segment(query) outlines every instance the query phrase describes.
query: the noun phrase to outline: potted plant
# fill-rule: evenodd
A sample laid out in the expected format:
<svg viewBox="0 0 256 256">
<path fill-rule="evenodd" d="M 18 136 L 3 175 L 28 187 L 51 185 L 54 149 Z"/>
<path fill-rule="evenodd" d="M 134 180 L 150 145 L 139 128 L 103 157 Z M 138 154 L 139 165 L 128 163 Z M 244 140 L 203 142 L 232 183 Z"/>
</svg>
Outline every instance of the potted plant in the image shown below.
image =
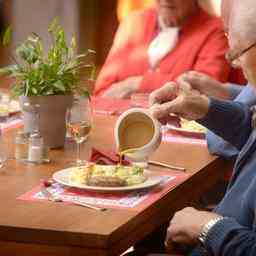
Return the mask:
<svg viewBox="0 0 256 256">
<path fill-rule="evenodd" d="M 71 106 L 74 94 L 82 94 L 88 97 L 88 91 L 85 84 L 80 84 L 80 78 L 81 70 L 85 68 L 91 68 L 89 80 L 93 78 L 94 68 L 93 64 L 86 64 L 84 59 L 87 55 L 96 52 L 89 50 L 84 54 L 76 55 L 76 43 L 73 37 L 69 45 L 67 44 L 64 31 L 55 18 L 50 24 L 48 29 L 52 42 L 47 53 L 45 54 L 42 40 L 39 35 L 33 33 L 23 42 L 16 47 L 16 58 L 12 56 L 15 64 L 0 69 L 0 73 L 16 78 L 12 90 L 15 95 L 19 96 L 22 110 L 24 115 L 24 130 L 30 133 L 33 129 L 32 114 L 24 106 L 28 105 L 23 103 L 29 103 L 29 105 L 35 105 L 39 106 L 39 128 L 47 145 L 51 148 L 63 147 L 66 132 L 65 119 L 65 115 L 67 108 Z M 11 29 L 7 28 L 3 40 L 5 46 L 10 42 Z"/>
</svg>

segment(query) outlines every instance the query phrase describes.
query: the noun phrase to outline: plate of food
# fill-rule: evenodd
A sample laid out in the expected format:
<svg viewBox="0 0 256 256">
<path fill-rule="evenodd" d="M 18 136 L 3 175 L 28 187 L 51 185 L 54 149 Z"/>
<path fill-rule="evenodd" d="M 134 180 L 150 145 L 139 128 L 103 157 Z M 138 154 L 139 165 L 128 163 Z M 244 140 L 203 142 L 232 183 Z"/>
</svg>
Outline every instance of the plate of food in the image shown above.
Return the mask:
<svg viewBox="0 0 256 256">
<path fill-rule="evenodd" d="M 9 114 L 15 114 L 21 111 L 21 108 L 19 102 L 15 100 L 11 100 L 9 104 Z"/>
<path fill-rule="evenodd" d="M 0 115 L 6 115 L 4 114 L 10 115 L 20 112 L 21 110 L 20 106 L 18 101 L 14 100 L 11 100 L 8 104 L 4 104 L 0 103 Z"/>
<path fill-rule="evenodd" d="M 107 165 L 89 164 L 86 166 L 73 167 L 61 170 L 53 174 L 53 179 L 57 182 L 63 185 L 76 188 L 89 190 L 94 191 L 105 191 L 103 192 L 112 191 L 126 191 L 143 189 L 152 187 L 158 185 L 162 181 L 161 177 L 148 170 L 145 170 L 141 167 L 135 166 Z"/>
<path fill-rule="evenodd" d="M 187 119 L 181 119 L 180 122 L 180 127 L 179 127 L 172 125 L 168 125 L 168 130 L 174 131 L 186 136 L 198 137 L 199 138 L 204 138 L 206 134 L 207 130 L 206 128 L 195 121 L 185 120 Z"/>
</svg>

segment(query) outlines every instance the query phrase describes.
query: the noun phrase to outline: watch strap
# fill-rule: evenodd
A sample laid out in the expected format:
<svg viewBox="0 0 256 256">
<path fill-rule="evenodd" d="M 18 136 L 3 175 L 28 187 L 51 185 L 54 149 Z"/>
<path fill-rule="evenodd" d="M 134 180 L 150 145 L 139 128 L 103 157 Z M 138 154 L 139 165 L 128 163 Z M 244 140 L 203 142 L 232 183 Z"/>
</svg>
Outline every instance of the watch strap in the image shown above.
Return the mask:
<svg viewBox="0 0 256 256">
<path fill-rule="evenodd" d="M 203 226 L 203 227 L 200 234 L 199 233 L 198 239 L 200 243 L 204 245 L 204 244 L 206 240 L 206 238 L 211 228 L 224 218 L 223 216 L 219 216 L 211 220 Z"/>
</svg>

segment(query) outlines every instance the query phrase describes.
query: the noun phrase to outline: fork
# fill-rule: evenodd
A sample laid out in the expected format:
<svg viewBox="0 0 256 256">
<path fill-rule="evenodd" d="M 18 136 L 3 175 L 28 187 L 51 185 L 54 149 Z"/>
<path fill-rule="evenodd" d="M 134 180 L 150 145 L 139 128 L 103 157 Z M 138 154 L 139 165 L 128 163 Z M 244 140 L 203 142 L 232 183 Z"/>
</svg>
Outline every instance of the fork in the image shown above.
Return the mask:
<svg viewBox="0 0 256 256">
<path fill-rule="evenodd" d="M 162 167 L 175 170 L 180 171 L 186 172 L 185 171 L 187 170 L 183 167 L 175 166 L 164 163 L 157 161 L 149 160 L 151 161 L 148 161 L 149 164 Z"/>
<path fill-rule="evenodd" d="M 41 191 L 48 200 L 55 202 L 64 202 L 60 195 L 56 195 L 52 193 L 46 188 Z M 70 202 L 76 205 L 82 206 L 84 207 L 98 211 L 105 211 L 108 209 L 106 208 L 102 208 L 90 205 L 80 201 L 81 200 L 75 199 L 71 199 Z"/>
</svg>

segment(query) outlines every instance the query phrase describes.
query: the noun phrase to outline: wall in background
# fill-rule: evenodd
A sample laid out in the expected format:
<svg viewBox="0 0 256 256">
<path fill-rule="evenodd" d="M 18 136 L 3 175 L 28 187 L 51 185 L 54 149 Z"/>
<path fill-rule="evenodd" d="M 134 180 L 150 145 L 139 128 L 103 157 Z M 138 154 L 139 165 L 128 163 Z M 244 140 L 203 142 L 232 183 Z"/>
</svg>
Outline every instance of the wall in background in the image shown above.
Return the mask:
<svg viewBox="0 0 256 256">
<path fill-rule="evenodd" d="M 46 45 L 49 45 L 50 41 L 48 34 L 48 25 L 55 17 L 59 17 L 61 23 L 65 28 L 66 33 L 69 40 L 71 39 L 72 35 L 78 36 L 78 0 L 42 0 L 28 0 L 24 1 L 18 0 L 12 0 L 12 13 L 13 35 L 13 48 L 19 42 L 24 40 L 30 32 L 35 32 L 41 36 L 45 42 Z"/>
<path fill-rule="evenodd" d="M 83 51 L 88 48 L 96 50 L 97 54 L 94 59 L 97 65 L 101 66 L 104 61 L 111 46 L 115 32 L 118 26 L 117 15 L 117 6 L 118 0 L 28 0 L 24 1 L 18 0 L 4 0 L 4 13 L 8 13 L 11 18 L 11 22 L 14 30 L 13 34 L 12 49 L 16 46 L 18 42 L 22 41 L 28 34 L 34 31 L 41 35 L 47 44 L 49 44 L 49 38 L 47 35 L 47 28 L 49 23 L 55 16 L 59 16 L 61 22 L 65 28 L 69 40 L 73 34 L 76 36 L 78 42 L 79 50 Z M 221 0 L 200 0 L 205 8 L 214 12 L 215 13 L 219 13 Z M 2 49 L 0 51 L 0 64 L 7 58 L 1 57 L 6 55 L 1 53 Z M 148 2 L 153 0 L 145 0 Z"/>
</svg>

